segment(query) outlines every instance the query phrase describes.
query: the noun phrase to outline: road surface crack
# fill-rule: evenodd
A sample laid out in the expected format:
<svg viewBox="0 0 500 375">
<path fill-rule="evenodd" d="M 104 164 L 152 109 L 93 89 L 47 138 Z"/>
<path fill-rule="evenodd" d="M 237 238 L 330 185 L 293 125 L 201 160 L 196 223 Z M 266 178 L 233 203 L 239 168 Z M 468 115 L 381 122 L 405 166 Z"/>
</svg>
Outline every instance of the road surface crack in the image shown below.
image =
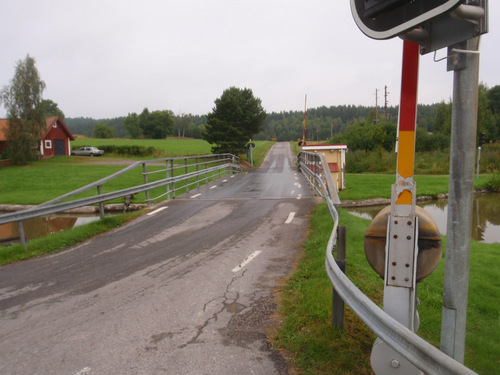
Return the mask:
<svg viewBox="0 0 500 375">
<path fill-rule="evenodd" d="M 188 341 L 184 344 L 180 345 L 179 348 L 183 348 L 191 344 L 203 343 L 203 340 L 198 339 L 204 332 L 205 328 L 212 322 L 218 321 L 219 315 L 225 311 L 232 313 L 237 313 L 244 310 L 246 306 L 237 302 L 240 296 L 239 292 L 235 292 L 230 290 L 233 283 L 239 279 L 244 277 L 246 271 L 243 271 L 241 275 L 234 276 L 228 284 L 223 295 L 212 299 L 205 303 L 202 310 L 204 312 L 208 311 L 208 306 L 215 301 L 222 299 L 222 303 L 220 308 L 207 319 L 205 320 L 203 324 L 198 326 L 196 330 L 196 334 Z"/>
</svg>

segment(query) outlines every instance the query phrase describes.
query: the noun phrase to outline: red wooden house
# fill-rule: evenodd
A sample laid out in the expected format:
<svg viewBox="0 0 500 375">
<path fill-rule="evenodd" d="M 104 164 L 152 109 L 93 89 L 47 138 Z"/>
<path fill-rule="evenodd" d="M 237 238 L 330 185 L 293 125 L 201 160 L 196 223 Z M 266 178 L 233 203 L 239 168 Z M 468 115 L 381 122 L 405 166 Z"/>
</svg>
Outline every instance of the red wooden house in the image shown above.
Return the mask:
<svg viewBox="0 0 500 375">
<path fill-rule="evenodd" d="M 39 151 L 39 158 L 49 158 L 56 155 L 69 156 L 71 152 L 70 140 L 74 140 L 74 137 L 68 129 L 64 122 L 58 117 L 50 117 L 46 119 L 46 130 L 42 140 L 40 140 Z M 7 141 L 6 135 L 8 126 L 8 119 L 0 119 L 0 154 L 5 149 Z"/>
</svg>

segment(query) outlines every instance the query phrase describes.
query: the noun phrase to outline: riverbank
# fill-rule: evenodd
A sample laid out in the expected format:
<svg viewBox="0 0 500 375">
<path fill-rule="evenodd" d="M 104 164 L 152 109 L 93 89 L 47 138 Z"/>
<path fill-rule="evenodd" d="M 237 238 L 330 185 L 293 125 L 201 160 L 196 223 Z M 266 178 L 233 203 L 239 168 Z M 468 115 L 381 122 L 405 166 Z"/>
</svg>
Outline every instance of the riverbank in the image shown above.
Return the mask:
<svg viewBox="0 0 500 375">
<path fill-rule="evenodd" d="M 105 212 L 116 212 L 135 211 L 143 209 L 149 206 L 146 204 L 129 204 L 128 206 L 124 203 L 117 204 L 105 204 L 104 206 Z M 99 206 L 83 206 L 74 209 L 62 211 L 59 213 L 70 214 L 92 214 L 99 213 Z M 0 212 L 14 212 L 31 209 L 39 206 L 35 205 L 26 205 L 4 204 L 0 204 Z"/>
<path fill-rule="evenodd" d="M 392 199 L 388 198 L 371 198 L 367 199 L 354 200 L 350 199 L 341 199 L 341 208 L 349 208 L 364 207 L 384 205 L 390 205 Z M 417 204 L 420 203 L 424 203 L 439 200 L 443 200 L 448 199 L 448 193 L 444 193 L 442 194 L 438 194 L 433 196 L 427 195 L 422 196 L 418 196 L 416 200 Z M 486 190 L 475 190 L 473 195 L 478 196 L 490 193 L 492 193 Z"/>
</svg>

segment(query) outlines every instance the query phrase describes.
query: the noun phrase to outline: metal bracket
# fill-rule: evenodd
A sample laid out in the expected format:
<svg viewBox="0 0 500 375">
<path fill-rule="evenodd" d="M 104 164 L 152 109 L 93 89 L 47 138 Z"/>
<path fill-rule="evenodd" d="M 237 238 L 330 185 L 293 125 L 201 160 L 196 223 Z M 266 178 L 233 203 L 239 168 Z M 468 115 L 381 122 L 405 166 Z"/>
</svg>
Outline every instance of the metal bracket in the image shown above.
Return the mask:
<svg viewBox="0 0 500 375">
<path fill-rule="evenodd" d="M 489 28 L 488 19 L 488 0 L 466 0 L 465 2 L 450 12 L 439 16 L 424 23 L 418 28 L 406 32 L 399 35 L 402 39 L 411 41 L 421 45 L 420 51 L 421 55 L 431 52 L 465 41 L 477 36 L 487 33 Z M 451 57 L 451 53 L 447 54 Z"/>
</svg>

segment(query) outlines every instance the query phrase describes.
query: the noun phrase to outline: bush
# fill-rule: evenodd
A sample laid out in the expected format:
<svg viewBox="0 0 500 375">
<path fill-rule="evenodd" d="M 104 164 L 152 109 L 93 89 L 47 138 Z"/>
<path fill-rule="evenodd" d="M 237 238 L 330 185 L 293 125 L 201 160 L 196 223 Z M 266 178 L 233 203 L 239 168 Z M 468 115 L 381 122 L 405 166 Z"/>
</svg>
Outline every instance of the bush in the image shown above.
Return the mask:
<svg viewBox="0 0 500 375">
<path fill-rule="evenodd" d="M 500 165 L 498 161 L 500 153 L 500 143 L 495 143 L 493 144 L 486 144 L 481 147 L 481 151 L 480 170 L 481 173 L 494 173 L 499 171 L 499 165 Z"/>
<path fill-rule="evenodd" d="M 489 179 L 486 183 L 485 185 L 485 189 L 492 192 L 500 192 L 500 173 L 498 172 L 496 172 L 492 174 Z"/>
<path fill-rule="evenodd" d="M 103 150 L 107 154 L 113 154 L 135 156 L 142 157 L 160 155 L 161 151 L 153 147 L 149 147 L 133 145 L 124 145 L 120 146 L 116 145 L 101 145 L 97 147 Z M 74 147 L 77 149 L 80 147 Z"/>
</svg>

